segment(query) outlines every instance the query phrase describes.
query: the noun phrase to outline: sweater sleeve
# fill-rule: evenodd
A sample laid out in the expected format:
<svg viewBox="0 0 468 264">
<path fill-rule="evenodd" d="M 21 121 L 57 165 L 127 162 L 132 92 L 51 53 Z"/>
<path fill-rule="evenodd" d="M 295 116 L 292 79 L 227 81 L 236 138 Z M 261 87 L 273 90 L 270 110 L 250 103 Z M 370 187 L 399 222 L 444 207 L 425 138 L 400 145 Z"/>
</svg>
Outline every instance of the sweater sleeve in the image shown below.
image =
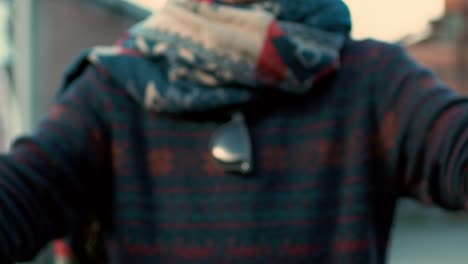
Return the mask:
<svg viewBox="0 0 468 264">
<path fill-rule="evenodd" d="M 429 70 L 413 60 L 401 46 L 386 46 L 385 51 L 380 54 L 380 65 L 376 67 L 376 82 L 375 103 L 378 113 L 380 136 L 391 177 L 396 184 L 399 195 L 414 197 L 426 204 L 435 204 L 447 209 L 458 210 L 467 208 L 468 180 L 468 99 L 449 88 Z"/>
<path fill-rule="evenodd" d="M 13 145 L 10 153 L 0 156 L 0 264 L 30 259 L 49 241 L 60 236 L 66 235 L 73 231 L 82 217 L 88 215 L 99 203 L 96 195 L 99 184 L 103 180 L 105 173 L 107 151 L 106 136 L 107 131 L 100 114 L 103 110 L 99 103 L 96 85 L 99 78 L 97 74 L 89 70 L 85 74 L 72 83 L 58 98 L 47 117 L 41 124 L 35 135 L 18 139 Z"/>
</svg>

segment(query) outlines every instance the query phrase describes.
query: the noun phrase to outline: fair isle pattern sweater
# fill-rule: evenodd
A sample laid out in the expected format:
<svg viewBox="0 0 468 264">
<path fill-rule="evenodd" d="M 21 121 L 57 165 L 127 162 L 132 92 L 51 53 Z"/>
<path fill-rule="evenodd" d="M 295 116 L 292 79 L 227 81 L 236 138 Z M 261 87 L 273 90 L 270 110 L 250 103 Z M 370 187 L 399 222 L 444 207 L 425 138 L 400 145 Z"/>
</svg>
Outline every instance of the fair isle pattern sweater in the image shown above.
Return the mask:
<svg viewBox="0 0 468 264">
<path fill-rule="evenodd" d="M 223 115 L 209 113 L 199 116 L 172 116 L 149 111 L 130 97 L 127 92 L 98 69 L 90 68 L 77 78 L 59 98 L 35 135 L 18 140 L 9 154 L 0 158 L 0 262 L 30 258 L 50 239 L 69 234 L 89 215 L 97 214 L 101 218 L 111 263 L 384 263 L 394 209 L 398 197 L 408 196 L 452 210 L 466 208 L 468 144 L 468 101 L 446 87 L 429 71 L 412 60 L 402 48 L 373 41 L 349 41 L 342 52 L 342 67 L 337 73 L 322 80 L 305 97 L 271 93 L 244 108 L 254 148 L 254 170 L 252 175 L 242 176 L 224 173 L 213 160 L 208 149 L 210 137 L 223 121 Z"/>
</svg>

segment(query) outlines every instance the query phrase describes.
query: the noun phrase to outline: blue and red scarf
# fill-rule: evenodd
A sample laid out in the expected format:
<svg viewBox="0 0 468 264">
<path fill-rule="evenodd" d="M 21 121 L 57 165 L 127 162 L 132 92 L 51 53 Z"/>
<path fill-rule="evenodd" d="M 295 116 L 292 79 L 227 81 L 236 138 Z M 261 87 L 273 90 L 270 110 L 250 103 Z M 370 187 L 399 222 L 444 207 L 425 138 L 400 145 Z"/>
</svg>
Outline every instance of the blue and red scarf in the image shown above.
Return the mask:
<svg viewBox="0 0 468 264">
<path fill-rule="evenodd" d="M 205 111 L 225 106 L 241 104 L 250 101 L 266 89 L 278 89 L 294 93 L 304 93 L 310 90 L 317 79 L 339 67 L 340 50 L 349 34 L 351 26 L 350 17 L 347 7 L 341 0 L 295 0 L 245 1 L 233 0 L 215 1 L 167 0 L 151 17 L 131 29 L 128 38 L 119 45 L 110 47 L 99 47 L 92 49 L 86 57 L 89 62 L 106 70 L 115 81 L 125 86 L 131 95 L 149 109 L 173 113 Z"/>
</svg>

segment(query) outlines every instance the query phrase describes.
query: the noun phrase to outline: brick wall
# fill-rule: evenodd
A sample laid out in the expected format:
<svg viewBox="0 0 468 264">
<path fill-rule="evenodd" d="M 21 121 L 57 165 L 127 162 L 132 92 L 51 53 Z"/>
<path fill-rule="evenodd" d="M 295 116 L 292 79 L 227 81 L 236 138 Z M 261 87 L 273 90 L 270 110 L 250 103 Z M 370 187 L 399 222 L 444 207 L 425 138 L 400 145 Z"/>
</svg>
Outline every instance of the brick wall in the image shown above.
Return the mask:
<svg viewBox="0 0 468 264">
<path fill-rule="evenodd" d="M 462 3 L 468 1 L 466 0 L 445 0 L 445 8 L 447 13 L 457 12 L 457 10 L 460 10 L 463 4 L 465 3 Z"/>
</svg>

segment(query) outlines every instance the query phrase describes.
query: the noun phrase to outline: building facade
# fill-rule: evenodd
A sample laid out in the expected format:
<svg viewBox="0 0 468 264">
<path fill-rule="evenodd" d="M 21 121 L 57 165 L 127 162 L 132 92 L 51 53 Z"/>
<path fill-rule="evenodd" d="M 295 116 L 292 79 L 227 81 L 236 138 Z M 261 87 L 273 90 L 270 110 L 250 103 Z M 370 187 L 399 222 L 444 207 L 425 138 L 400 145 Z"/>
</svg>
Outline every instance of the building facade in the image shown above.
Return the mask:
<svg viewBox="0 0 468 264">
<path fill-rule="evenodd" d="M 468 0 L 446 0 L 445 5 L 445 12 L 444 16 L 437 20 L 432 22 L 431 27 L 431 32 L 427 38 L 408 47 L 412 55 L 423 64 L 434 70 L 444 81 L 457 90 L 468 95 Z"/>
</svg>

